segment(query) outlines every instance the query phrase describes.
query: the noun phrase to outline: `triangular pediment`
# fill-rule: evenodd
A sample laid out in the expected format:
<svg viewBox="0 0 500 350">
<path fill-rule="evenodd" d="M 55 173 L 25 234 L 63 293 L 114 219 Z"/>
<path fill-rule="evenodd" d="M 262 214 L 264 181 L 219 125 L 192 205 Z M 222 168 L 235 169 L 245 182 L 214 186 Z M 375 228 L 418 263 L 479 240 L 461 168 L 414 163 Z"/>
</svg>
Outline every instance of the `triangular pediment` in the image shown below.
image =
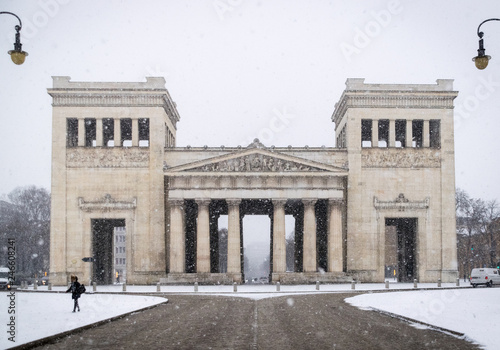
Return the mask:
<svg viewBox="0 0 500 350">
<path fill-rule="evenodd" d="M 167 173 L 191 172 L 232 173 L 292 173 L 311 172 L 346 173 L 346 169 L 281 153 L 276 151 L 271 151 L 267 149 L 257 148 L 251 148 L 241 151 L 237 151 L 224 155 L 210 158 L 166 169 Z"/>
</svg>

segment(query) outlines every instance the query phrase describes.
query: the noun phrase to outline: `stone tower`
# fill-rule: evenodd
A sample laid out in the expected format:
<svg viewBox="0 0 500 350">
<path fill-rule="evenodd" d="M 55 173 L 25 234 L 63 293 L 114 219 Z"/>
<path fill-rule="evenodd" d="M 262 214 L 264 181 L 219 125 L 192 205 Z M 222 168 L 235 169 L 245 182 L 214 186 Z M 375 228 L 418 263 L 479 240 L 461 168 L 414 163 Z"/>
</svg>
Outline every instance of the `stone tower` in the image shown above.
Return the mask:
<svg viewBox="0 0 500 350">
<path fill-rule="evenodd" d="M 347 79 L 345 90 L 335 108 L 332 118 L 336 126 L 337 147 L 347 149 L 348 165 L 349 170 L 347 192 L 347 271 L 360 280 L 373 281 L 382 281 L 389 268 L 401 281 L 416 278 L 423 282 L 435 281 L 439 278 L 448 282 L 454 281 L 457 276 L 455 208 L 454 140 L 453 125 L 453 101 L 458 94 L 453 89 L 452 80 L 438 80 L 436 85 L 386 84 L 366 84 L 363 79 Z M 398 248 L 390 253 L 389 232 L 397 232 Z M 399 266 L 391 266 L 387 261 L 392 261 L 399 256 Z"/>
<path fill-rule="evenodd" d="M 107 270 L 105 275 L 98 275 L 98 282 L 110 283 L 113 273 L 110 268 L 113 258 L 111 252 L 113 227 L 126 226 L 129 239 L 126 243 L 128 254 L 127 265 L 127 278 L 130 283 L 149 283 L 165 276 L 165 240 L 163 159 L 166 147 L 175 147 L 176 123 L 180 120 L 176 107 L 165 87 L 165 79 L 148 77 L 145 82 L 133 83 L 71 82 L 69 77 L 53 77 L 53 87 L 48 91 L 53 100 L 52 176 L 51 239 L 50 280 L 56 284 L 65 284 L 69 275 L 76 272 L 82 281 L 88 281 L 95 271 Z M 82 261 L 82 257 L 93 257 L 99 251 L 107 252 L 92 263 Z M 136 246 L 142 249 L 132 249 Z"/>
</svg>

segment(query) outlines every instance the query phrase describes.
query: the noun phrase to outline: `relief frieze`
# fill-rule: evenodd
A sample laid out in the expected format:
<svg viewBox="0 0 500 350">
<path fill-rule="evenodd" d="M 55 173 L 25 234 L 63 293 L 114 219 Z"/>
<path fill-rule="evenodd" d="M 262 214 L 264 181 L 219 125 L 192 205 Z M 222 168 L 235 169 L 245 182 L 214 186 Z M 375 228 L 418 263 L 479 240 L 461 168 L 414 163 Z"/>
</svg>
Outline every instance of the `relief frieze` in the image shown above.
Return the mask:
<svg viewBox="0 0 500 350">
<path fill-rule="evenodd" d="M 430 198 L 428 197 L 421 201 L 411 201 L 405 197 L 403 193 L 400 193 L 398 197 L 394 200 L 390 201 L 383 201 L 379 200 L 375 195 L 374 200 L 374 207 L 378 210 L 396 210 L 400 211 L 417 210 L 424 210 L 429 208 L 430 204 Z"/>
<path fill-rule="evenodd" d="M 399 149 L 373 149 L 363 150 L 361 155 L 362 167 L 369 168 L 439 168 L 441 165 L 440 150 L 434 149 Z"/>
<path fill-rule="evenodd" d="M 134 168 L 149 167 L 149 148 L 127 147 L 128 148 L 119 147 L 115 148 L 93 147 L 79 147 L 75 148 L 68 148 L 66 154 L 66 163 L 69 168 Z"/>
<path fill-rule="evenodd" d="M 291 161 L 284 160 L 276 157 L 273 157 L 260 154 L 253 154 L 242 157 L 209 164 L 188 170 L 195 172 L 282 172 L 323 171 L 323 169 Z"/>
</svg>

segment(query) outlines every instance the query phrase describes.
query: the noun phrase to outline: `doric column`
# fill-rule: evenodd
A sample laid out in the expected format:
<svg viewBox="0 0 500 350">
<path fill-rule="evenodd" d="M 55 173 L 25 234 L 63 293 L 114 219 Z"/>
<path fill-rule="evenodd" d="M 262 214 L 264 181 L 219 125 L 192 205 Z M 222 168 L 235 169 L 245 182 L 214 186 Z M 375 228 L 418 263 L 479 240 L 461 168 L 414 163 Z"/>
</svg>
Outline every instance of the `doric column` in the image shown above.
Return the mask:
<svg viewBox="0 0 500 350">
<path fill-rule="evenodd" d="M 103 121 L 101 118 L 97 118 L 99 119 L 96 119 L 96 146 L 98 147 L 102 147 L 103 145 Z"/>
<path fill-rule="evenodd" d="M 184 209 L 184 200 L 169 200 L 170 212 L 170 273 L 185 273 L 185 225 L 184 218 L 185 214 Z"/>
<path fill-rule="evenodd" d="M 412 147 L 413 136 L 412 125 L 412 120 L 406 120 L 406 138 L 405 136 L 406 143 L 405 141 L 407 149 Z"/>
<path fill-rule="evenodd" d="M 286 200 L 273 200 L 272 201 L 274 209 L 273 214 L 273 272 L 286 272 L 286 242 L 285 219 L 285 212 L 284 207 Z"/>
<path fill-rule="evenodd" d="M 227 270 L 228 273 L 241 273 L 241 261 L 240 238 L 240 216 L 239 207 L 241 200 L 227 200 L 228 208 L 228 237 Z"/>
<path fill-rule="evenodd" d="M 139 120 L 137 119 L 132 119 L 132 146 L 135 147 L 139 146 Z"/>
<path fill-rule="evenodd" d="M 315 206 L 316 200 L 303 200 L 304 206 L 304 222 L 303 261 L 303 272 L 317 272 L 316 246 L 316 227 Z"/>
<path fill-rule="evenodd" d="M 395 120 L 391 119 L 390 121 L 389 119 L 389 134 L 388 139 L 389 137 L 388 143 L 388 147 L 394 148 L 395 146 L 396 137 L 395 124 Z"/>
<path fill-rule="evenodd" d="M 80 147 L 84 147 L 85 145 L 85 119 L 83 118 L 79 118 L 78 121 L 78 146 Z"/>
<path fill-rule="evenodd" d="M 209 209 L 210 200 L 196 200 L 198 207 L 197 232 L 196 242 L 197 244 L 197 273 L 210 273 L 210 232 Z"/>
<path fill-rule="evenodd" d="M 328 272 L 343 272 L 343 240 L 342 236 L 343 231 L 342 218 L 342 209 L 343 201 L 339 199 L 329 199 L 329 206 L 328 229 Z"/>
<path fill-rule="evenodd" d="M 426 148 L 430 147 L 430 135 L 429 120 L 424 120 L 423 123 L 423 147 Z"/>
<path fill-rule="evenodd" d="M 372 147 L 378 147 L 378 137 L 379 139 L 378 132 L 378 120 L 372 120 Z"/>
<path fill-rule="evenodd" d="M 119 118 L 115 118 L 114 121 L 114 137 L 113 141 L 114 143 L 114 147 L 120 147 L 121 145 L 121 125 L 120 120 Z"/>
</svg>

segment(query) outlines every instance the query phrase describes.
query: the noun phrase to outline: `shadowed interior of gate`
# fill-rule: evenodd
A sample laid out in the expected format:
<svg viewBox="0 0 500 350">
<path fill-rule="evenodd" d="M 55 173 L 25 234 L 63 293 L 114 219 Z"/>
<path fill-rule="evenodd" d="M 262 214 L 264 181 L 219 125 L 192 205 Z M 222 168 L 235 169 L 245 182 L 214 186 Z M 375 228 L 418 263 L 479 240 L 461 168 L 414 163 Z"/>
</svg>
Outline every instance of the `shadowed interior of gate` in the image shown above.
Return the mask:
<svg viewBox="0 0 500 350">
<path fill-rule="evenodd" d="M 114 240 L 114 231 L 115 227 L 125 227 L 125 219 L 91 219 L 92 229 L 92 243 L 94 260 L 93 265 L 92 280 L 98 284 L 113 284 Z"/>
</svg>

